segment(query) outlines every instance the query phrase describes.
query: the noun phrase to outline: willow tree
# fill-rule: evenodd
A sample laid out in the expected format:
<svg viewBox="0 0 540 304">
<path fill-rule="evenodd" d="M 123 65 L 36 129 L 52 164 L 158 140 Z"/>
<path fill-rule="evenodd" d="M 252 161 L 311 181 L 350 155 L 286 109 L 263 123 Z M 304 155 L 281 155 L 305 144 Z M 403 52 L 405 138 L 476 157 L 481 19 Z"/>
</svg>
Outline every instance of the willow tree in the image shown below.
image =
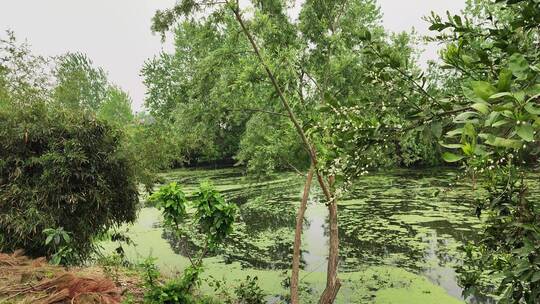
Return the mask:
<svg viewBox="0 0 540 304">
<path fill-rule="evenodd" d="M 341 286 L 338 276 L 339 256 L 338 205 L 337 199 L 357 177 L 366 173 L 369 168 L 393 162 L 392 157 L 386 157 L 393 149 L 387 142 L 390 138 L 388 133 L 400 129 L 403 117 L 401 107 L 412 101 L 399 99 L 399 91 L 404 84 L 397 81 L 389 81 L 397 74 L 396 70 L 373 72 L 373 64 L 379 56 L 392 58 L 394 65 L 412 75 L 418 72 L 414 62 L 414 52 L 410 46 L 412 42 L 407 35 L 388 37 L 380 25 L 380 11 L 373 0 L 339 1 L 307 1 L 303 3 L 297 20 L 289 16 L 290 8 L 285 0 L 252 1 L 250 5 L 242 6 L 236 1 L 191 1 L 185 0 L 169 10 L 156 12 L 152 30 L 163 33 L 173 28 L 178 32 L 198 25 L 205 28 L 204 37 L 220 36 L 223 40 L 209 49 L 209 56 L 201 56 L 198 48 L 186 48 L 182 56 L 192 60 L 181 62 L 204 70 L 218 69 L 209 78 L 213 84 L 223 86 L 220 96 L 227 109 L 253 111 L 277 120 L 287 119 L 284 126 L 296 132 L 296 142 L 300 144 L 309 160 L 303 197 L 297 216 L 291 284 L 291 299 L 293 303 L 299 303 L 298 284 L 302 223 L 312 181 L 315 178 L 324 195 L 329 214 L 329 249 L 326 287 L 320 298 L 319 303 L 333 303 Z M 390 88 L 382 87 L 376 77 L 387 77 Z M 200 75 L 192 74 L 186 81 L 197 79 Z M 258 128 L 268 129 L 269 120 Z"/>
</svg>

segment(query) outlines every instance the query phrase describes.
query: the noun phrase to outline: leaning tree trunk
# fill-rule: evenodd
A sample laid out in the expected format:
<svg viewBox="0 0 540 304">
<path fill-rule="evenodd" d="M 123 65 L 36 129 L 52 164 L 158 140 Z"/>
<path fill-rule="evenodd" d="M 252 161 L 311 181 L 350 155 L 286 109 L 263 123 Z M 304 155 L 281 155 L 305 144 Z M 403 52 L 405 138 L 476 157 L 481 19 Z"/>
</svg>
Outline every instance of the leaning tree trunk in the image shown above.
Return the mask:
<svg viewBox="0 0 540 304">
<path fill-rule="evenodd" d="M 330 241 L 328 262 L 327 275 L 327 282 L 326 287 L 319 300 L 319 304 L 333 304 L 341 286 L 341 283 L 337 275 L 338 273 L 339 251 L 339 244 L 338 221 L 337 201 L 334 198 L 328 205 L 329 212 L 330 234 Z"/>
<path fill-rule="evenodd" d="M 299 274 L 300 268 L 301 246 L 301 241 L 303 226 L 304 217 L 307 206 L 312 181 L 314 173 L 314 168 L 312 165 L 307 175 L 304 187 L 302 199 L 297 215 L 296 220 L 295 237 L 294 241 L 292 269 L 290 290 L 291 298 L 291 304 L 299 304 Z"/>
</svg>

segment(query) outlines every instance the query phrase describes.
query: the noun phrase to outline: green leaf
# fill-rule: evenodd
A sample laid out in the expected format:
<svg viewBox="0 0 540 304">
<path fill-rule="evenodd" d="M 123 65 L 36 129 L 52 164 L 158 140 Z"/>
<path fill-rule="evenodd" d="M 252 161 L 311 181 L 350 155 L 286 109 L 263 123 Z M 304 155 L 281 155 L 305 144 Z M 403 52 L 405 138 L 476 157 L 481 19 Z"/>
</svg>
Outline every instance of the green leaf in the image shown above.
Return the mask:
<svg viewBox="0 0 540 304">
<path fill-rule="evenodd" d="M 534 141 L 534 128 L 529 124 L 523 124 L 516 127 L 516 131 L 519 136 L 520 137 L 524 140 L 528 142 L 530 142 Z"/>
<path fill-rule="evenodd" d="M 462 149 L 462 151 L 465 155 L 470 156 L 473 154 L 474 154 L 475 148 L 475 146 L 473 144 L 469 143 L 464 143 Z"/>
<path fill-rule="evenodd" d="M 531 283 L 532 283 L 536 282 L 540 280 L 540 271 L 538 271 L 534 273 L 531 279 Z"/>
<path fill-rule="evenodd" d="M 484 156 L 490 154 L 485 150 L 485 146 L 481 145 L 476 145 L 475 147 L 474 154 L 480 156 Z"/>
<path fill-rule="evenodd" d="M 497 121 L 492 124 L 491 126 L 496 128 L 504 125 L 509 123 L 511 121 L 504 119 Z"/>
<path fill-rule="evenodd" d="M 526 59 L 522 54 L 518 53 L 514 53 L 509 59 L 509 68 L 512 72 L 519 80 L 523 80 L 527 79 L 528 75 L 529 68 L 529 64 Z"/>
<path fill-rule="evenodd" d="M 467 123 L 463 128 L 463 136 L 466 136 L 470 138 L 475 138 L 477 135 L 477 133 L 473 124 L 469 123 Z"/>
<path fill-rule="evenodd" d="M 477 117 L 478 115 L 478 113 L 469 111 L 470 112 L 464 112 L 458 115 L 453 119 L 454 123 L 464 123 L 468 122 L 469 119 L 473 117 Z"/>
<path fill-rule="evenodd" d="M 508 92 L 500 92 L 502 93 L 497 93 L 490 96 L 489 99 L 490 100 L 494 100 L 499 99 L 505 97 L 511 97 L 513 100 L 514 96 L 512 93 Z"/>
<path fill-rule="evenodd" d="M 445 161 L 450 163 L 457 162 L 463 159 L 466 156 L 458 155 L 448 152 L 444 152 L 442 156 Z"/>
<path fill-rule="evenodd" d="M 54 255 L 51 260 L 51 264 L 54 265 L 59 265 L 61 261 L 61 256 L 58 255 Z"/>
<path fill-rule="evenodd" d="M 462 88 L 464 96 L 468 99 L 473 102 L 483 102 L 484 100 L 476 95 L 474 91 L 470 87 L 466 86 L 463 86 Z"/>
<path fill-rule="evenodd" d="M 540 84 L 536 84 L 531 86 L 525 90 L 528 97 L 529 96 L 531 98 L 538 98 L 538 97 L 540 94 Z"/>
<path fill-rule="evenodd" d="M 45 245 L 49 245 L 53 239 L 55 237 L 53 236 L 55 235 L 51 234 L 49 235 L 48 235 L 45 241 Z"/>
<path fill-rule="evenodd" d="M 370 41 L 372 38 L 371 32 L 367 29 L 366 28 L 362 28 L 359 32 L 359 36 L 360 40 L 365 41 Z"/>
<path fill-rule="evenodd" d="M 478 102 L 474 104 L 471 107 L 481 113 L 485 115 L 488 113 L 489 113 L 490 109 L 489 104 L 482 102 Z"/>
<path fill-rule="evenodd" d="M 442 136 L 443 128 L 441 123 L 433 123 L 431 126 L 431 130 L 434 137 L 436 138 L 440 138 Z"/>
<path fill-rule="evenodd" d="M 488 82 L 482 81 L 474 81 L 470 84 L 472 84 L 472 88 L 476 96 L 480 98 L 485 101 L 488 101 L 491 96 L 497 93 L 497 89 L 493 85 Z"/>
<path fill-rule="evenodd" d="M 518 102 L 523 103 L 525 101 L 526 93 L 525 91 L 516 91 L 518 92 L 514 92 L 513 94 L 514 100 L 515 98 Z"/>
<path fill-rule="evenodd" d="M 456 14 L 453 18 L 454 21 L 457 26 L 461 27 L 463 25 L 461 16 L 457 15 Z"/>
<path fill-rule="evenodd" d="M 457 128 L 459 129 L 452 130 L 448 132 L 447 131 L 446 137 L 453 137 L 457 135 L 461 135 L 463 132 L 463 128 Z"/>
<path fill-rule="evenodd" d="M 461 144 L 448 144 L 441 141 L 438 143 L 442 146 L 446 148 L 453 149 L 460 149 L 464 146 Z"/>
<path fill-rule="evenodd" d="M 529 113 L 535 115 L 540 115 L 540 108 L 536 107 L 533 103 L 529 102 L 524 107 L 525 110 Z"/>
<path fill-rule="evenodd" d="M 499 118 L 500 114 L 499 112 L 491 112 L 486 119 L 484 125 L 486 127 L 492 126 L 493 123 Z"/>
<path fill-rule="evenodd" d="M 498 137 L 492 135 L 486 140 L 486 144 L 491 145 L 489 146 L 501 147 L 506 148 L 517 149 L 521 148 L 522 144 L 522 140 L 517 140 L 509 139 Z"/>
<path fill-rule="evenodd" d="M 511 70 L 507 69 L 502 69 L 500 72 L 497 86 L 498 90 L 502 92 L 509 91 L 511 87 L 512 81 L 512 77 L 513 75 Z"/>
</svg>

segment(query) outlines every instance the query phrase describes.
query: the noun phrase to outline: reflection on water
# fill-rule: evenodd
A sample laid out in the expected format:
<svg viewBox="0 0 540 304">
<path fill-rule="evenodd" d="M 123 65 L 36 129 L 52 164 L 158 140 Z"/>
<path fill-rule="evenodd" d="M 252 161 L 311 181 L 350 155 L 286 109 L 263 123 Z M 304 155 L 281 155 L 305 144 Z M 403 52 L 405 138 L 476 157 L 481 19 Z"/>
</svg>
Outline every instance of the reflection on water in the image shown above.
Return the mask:
<svg viewBox="0 0 540 304">
<path fill-rule="evenodd" d="M 357 182 L 351 192 L 339 201 L 339 215 L 341 250 L 340 269 L 344 272 L 355 272 L 374 265 L 385 265 L 396 266 L 425 276 L 432 282 L 442 287 L 455 298 L 461 298 L 461 289 L 458 285 L 453 267 L 457 264 L 457 247 L 463 242 L 477 237 L 479 221 L 474 215 L 468 188 L 455 184 L 455 173 L 449 170 L 417 171 L 400 170 L 393 172 L 368 176 Z M 233 235 L 229 238 L 226 247 L 213 254 L 226 263 L 240 262 L 243 267 L 254 269 L 286 270 L 290 268 L 296 211 L 303 186 L 303 180 L 292 174 L 283 174 L 268 182 L 255 182 L 243 177 L 241 171 L 234 169 L 200 171 L 188 170 L 172 171 L 163 176 L 166 181 L 177 181 L 185 187 L 187 192 L 193 191 L 200 180 L 210 179 L 226 198 L 240 205 L 240 218 Z M 328 246 L 327 210 L 321 200 L 320 190 L 314 187 L 305 218 L 302 252 L 302 266 L 307 272 L 325 271 Z M 164 230 L 162 237 L 166 238 L 175 252 L 182 255 L 197 250 L 198 246 L 194 232 L 186 231 L 185 236 L 177 237 Z"/>
</svg>

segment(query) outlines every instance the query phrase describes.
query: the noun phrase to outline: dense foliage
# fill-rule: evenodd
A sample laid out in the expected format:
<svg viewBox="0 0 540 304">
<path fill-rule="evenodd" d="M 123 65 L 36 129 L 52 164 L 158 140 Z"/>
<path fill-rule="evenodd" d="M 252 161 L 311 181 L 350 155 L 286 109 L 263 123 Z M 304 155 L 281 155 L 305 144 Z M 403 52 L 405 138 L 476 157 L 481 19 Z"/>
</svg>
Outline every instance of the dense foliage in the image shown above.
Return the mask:
<svg viewBox="0 0 540 304">
<path fill-rule="evenodd" d="M 540 149 L 538 145 L 540 126 L 540 75 L 539 37 L 540 5 L 539 1 L 479 1 L 471 2 L 465 15 L 448 16 L 447 20 L 435 15 L 431 17 L 432 29 L 441 32 L 435 39 L 447 43 L 442 55 L 448 77 L 457 80 L 463 89 L 449 96 L 451 101 L 444 110 L 454 112 L 452 127 L 447 134 L 443 146 L 453 150 L 444 154 L 445 160 L 451 162 L 463 161 L 465 170 L 472 179 L 473 187 L 485 188 L 488 194 L 478 193 L 477 215 L 485 218 L 485 230 L 481 241 L 464 247 L 466 255 L 465 264 L 460 268 L 461 280 L 467 294 L 494 294 L 503 303 L 537 303 L 540 299 L 540 204 L 528 199 L 528 186 L 525 180 L 529 166 L 537 162 Z"/>
<path fill-rule="evenodd" d="M 0 249 L 10 251 L 21 248 L 29 254 L 36 256 L 54 254 L 55 248 L 46 240 L 47 236 L 42 231 L 61 227 L 70 234 L 72 239 L 71 246 L 79 260 L 88 256 L 94 248 L 94 239 L 112 227 L 135 219 L 138 202 L 138 193 L 134 172 L 129 159 L 121 150 L 122 133 L 107 124 L 83 113 L 60 110 L 48 107 L 40 102 L 27 107 L 0 111 L 0 229 L 2 237 Z"/>
<path fill-rule="evenodd" d="M 91 110 L 97 111 L 107 96 L 108 79 L 103 69 L 94 67 L 92 62 L 86 55 L 79 53 L 69 53 L 58 58 L 54 74 L 57 83 L 53 92 L 54 99 L 65 107 L 76 108 L 87 108 Z"/>
<path fill-rule="evenodd" d="M 245 37 L 239 35 L 240 27 L 231 15 L 221 9 L 205 18 L 187 18 L 172 26 L 174 15 L 184 9 L 189 13 L 198 2 L 186 1 L 173 10 L 157 13 L 153 30 L 160 31 L 171 28 L 175 36 L 175 54 L 164 53 L 146 63 L 143 73 L 149 92 L 146 105 L 154 116 L 171 120 L 184 134 L 182 142 L 191 152 L 185 156 L 192 161 L 216 160 L 233 158 L 240 164 L 247 165 L 250 172 L 261 174 L 281 169 L 306 168 L 309 164 L 308 156 L 286 114 L 282 109 L 275 91 Z M 383 67 L 373 70 L 377 55 L 364 52 L 372 48 L 371 37 L 375 41 L 384 56 L 391 56 L 396 63 L 415 77 L 422 77 L 415 63 L 416 52 L 412 46 L 417 39 L 409 34 L 390 35 L 381 28 L 381 12 L 374 1 L 355 1 L 345 4 L 336 2 L 322 7 L 310 2 L 303 6 L 297 24 L 288 18 L 288 5 L 281 0 L 262 4 L 256 1 L 252 4 L 257 12 L 249 22 L 250 29 L 264 51 L 263 56 L 270 67 L 305 129 L 315 137 L 327 137 L 337 131 L 331 139 L 324 139 L 321 144 L 328 144 L 348 132 L 375 132 L 361 137 L 365 138 L 376 134 L 381 127 L 389 125 L 393 128 L 405 124 L 407 104 L 421 102 L 417 96 L 409 96 L 412 101 L 402 99 L 402 90 L 409 90 L 404 81 L 394 83 L 390 79 L 402 76 L 395 70 L 386 70 L 382 77 L 380 71 Z M 403 166 L 439 164 L 437 141 L 419 135 L 418 130 L 412 130 L 405 135 L 389 141 L 383 157 L 375 151 L 358 153 L 382 160 L 385 165 L 396 163 Z M 348 153 L 340 146 L 326 156 L 333 161 Z M 360 142 L 358 136 L 351 136 L 358 141 L 346 141 L 349 146 L 359 146 L 369 150 L 366 143 L 378 143 L 374 141 Z M 342 18 L 330 30 L 329 18 Z M 381 91 L 381 76 L 390 88 Z M 358 114 L 351 122 L 345 112 Z M 387 112 L 381 114 L 381 101 Z M 323 31 L 330 31 L 331 35 L 322 35 Z M 342 161 L 341 167 L 349 162 Z M 322 120 L 322 115 L 330 116 Z"/>
</svg>

